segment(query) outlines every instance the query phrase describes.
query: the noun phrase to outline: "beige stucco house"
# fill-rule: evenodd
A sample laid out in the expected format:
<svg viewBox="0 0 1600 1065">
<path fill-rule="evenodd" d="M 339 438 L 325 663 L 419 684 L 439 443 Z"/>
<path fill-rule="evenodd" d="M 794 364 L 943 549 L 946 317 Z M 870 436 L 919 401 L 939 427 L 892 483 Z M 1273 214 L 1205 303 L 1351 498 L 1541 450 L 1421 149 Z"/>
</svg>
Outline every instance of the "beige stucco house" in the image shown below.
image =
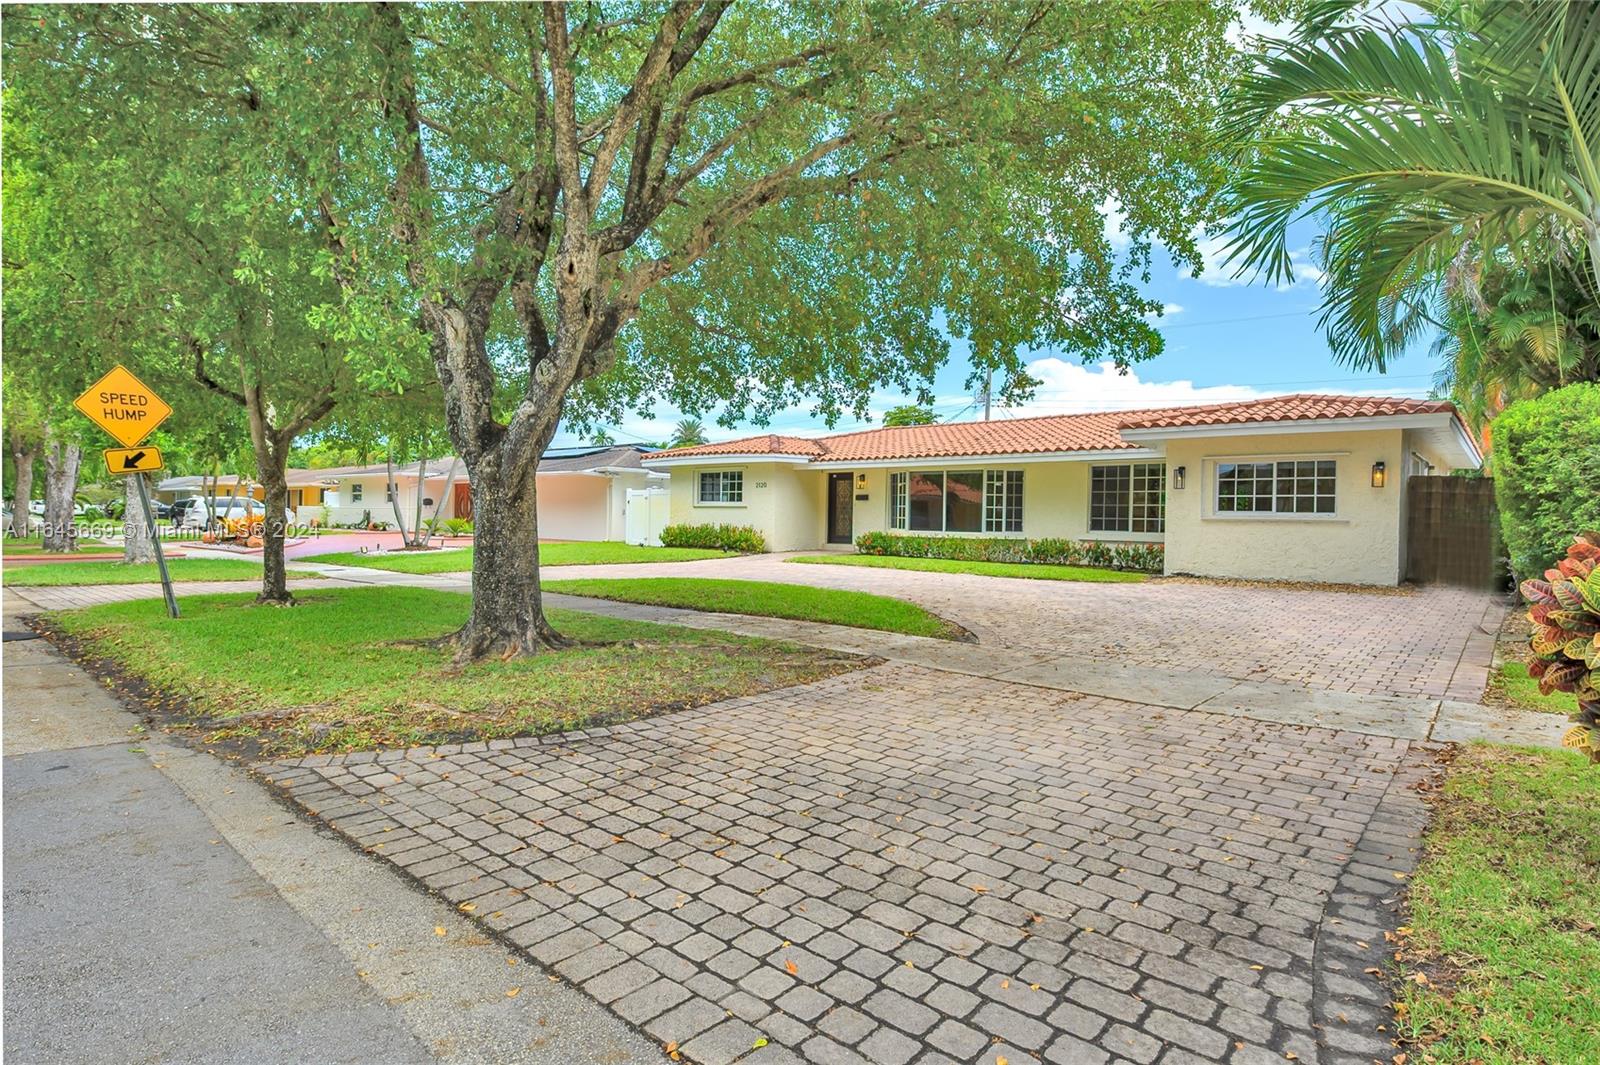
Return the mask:
<svg viewBox="0 0 1600 1065">
<path fill-rule="evenodd" d="M 628 445 L 550 449 L 540 461 L 537 473 L 537 500 L 540 537 L 553 540 L 624 540 L 629 494 L 665 484 L 666 475 L 645 469 L 640 461 L 651 449 Z M 413 521 L 420 493 L 424 521 L 433 517 L 437 506 L 440 519 L 472 517 L 471 485 L 465 464 L 451 456 L 424 462 L 420 473 L 416 462 L 394 466 L 393 475 L 399 505 L 408 525 Z M 315 470 L 329 484 L 323 498 L 329 522 L 345 526 L 365 520 L 393 525 L 395 509 L 389 500 L 389 470 L 384 464 Z"/>
<path fill-rule="evenodd" d="M 778 552 L 847 546 L 863 532 L 879 530 L 941 536 L 988 536 L 1163 543 L 1168 574 L 1396 585 L 1404 573 L 1407 479 L 1480 465 L 1482 455 L 1453 407 L 1446 402 L 1328 395 L 1295 395 L 1240 403 L 879 429 L 810 438 L 769 434 L 646 455 L 644 467 L 669 473 L 672 522 L 753 525 Z"/>
</svg>

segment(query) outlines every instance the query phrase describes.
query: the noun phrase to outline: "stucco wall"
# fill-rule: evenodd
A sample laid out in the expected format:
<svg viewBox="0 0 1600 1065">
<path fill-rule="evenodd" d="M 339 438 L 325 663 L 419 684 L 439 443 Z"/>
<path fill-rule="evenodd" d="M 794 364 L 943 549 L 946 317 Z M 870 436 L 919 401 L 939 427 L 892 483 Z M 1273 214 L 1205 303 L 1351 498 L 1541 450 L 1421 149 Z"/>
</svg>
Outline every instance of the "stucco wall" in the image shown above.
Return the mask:
<svg viewBox="0 0 1600 1065">
<path fill-rule="evenodd" d="M 1406 453 L 1401 429 L 1335 433 L 1223 436 L 1188 441 L 1172 440 L 1167 445 L 1168 476 L 1166 572 L 1230 577 L 1390 585 L 1398 583 L 1402 573 L 1404 489 L 1401 470 Z M 1216 464 L 1236 458 L 1265 458 L 1336 460 L 1335 515 L 1272 515 L 1224 516 L 1215 512 Z M 1383 460 L 1389 477 L 1385 488 L 1371 487 L 1371 465 Z M 1169 486 L 1172 468 L 1186 467 L 1186 488 L 1176 491 Z"/>
<path fill-rule="evenodd" d="M 672 469 L 670 486 L 671 520 L 673 524 L 721 524 L 753 526 L 765 536 L 771 551 L 812 549 L 824 542 L 824 476 L 820 471 L 800 469 L 790 464 L 766 462 L 734 463 Z M 743 474 L 743 502 L 736 504 L 703 504 L 698 501 L 698 474 L 713 470 L 740 470 Z"/>
<path fill-rule="evenodd" d="M 945 533 L 917 531 L 917 535 L 1001 536 L 1035 539 L 1048 537 L 1123 542 L 1162 542 L 1163 534 L 1089 530 L 1090 466 L 1127 464 L 1128 460 L 1104 459 L 1092 461 L 1069 460 L 1011 465 L 995 463 L 972 465 L 922 463 L 889 469 L 862 470 L 867 476 L 867 500 L 854 503 L 854 534 L 889 530 L 888 480 L 890 473 L 925 470 L 1017 469 L 1023 471 L 1023 530 L 1019 533 Z"/>
<path fill-rule="evenodd" d="M 537 477 L 537 506 L 540 538 L 547 539 L 596 541 L 607 539 L 610 481 L 605 476 L 558 474 L 548 474 Z"/>
<path fill-rule="evenodd" d="M 830 472 L 862 473 L 866 478 L 865 489 L 852 487 L 852 536 L 888 529 L 888 476 L 905 470 L 1020 469 L 1024 471 L 1022 532 L 1003 535 L 1031 538 L 1054 537 L 1131 542 L 1162 542 L 1162 533 L 1092 532 L 1088 529 L 1090 470 L 1092 464 L 1123 464 L 1125 460 L 1100 459 L 1096 462 L 1082 461 L 1044 462 L 1020 465 L 923 463 L 892 468 L 868 468 L 857 471 L 827 471 L 774 463 L 734 463 L 673 469 L 670 488 L 673 523 L 753 525 L 766 536 L 772 550 L 809 550 L 826 546 L 827 483 Z M 741 505 L 699 504 L 696 499 L 699 472 L 733 469 L 744 472 L 745 500 Z M 981 536 L 985 533 L 922 533 L 917 535 Z"/>
</svg>

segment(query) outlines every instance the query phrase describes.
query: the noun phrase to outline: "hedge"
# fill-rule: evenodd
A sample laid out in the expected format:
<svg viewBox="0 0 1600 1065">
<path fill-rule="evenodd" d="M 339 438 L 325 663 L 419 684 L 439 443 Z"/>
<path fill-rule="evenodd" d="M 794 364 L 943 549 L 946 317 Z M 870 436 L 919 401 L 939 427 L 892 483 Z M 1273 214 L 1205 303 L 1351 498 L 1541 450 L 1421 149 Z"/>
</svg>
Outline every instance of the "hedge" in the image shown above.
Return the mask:
<svg viewBox="0 0 1600 1065">
<path fill-rule="evenodd" d="M 717 524 L 674 524 L 663 527 L 660 537 L 663 546 L 720 550 L 739 553 L 761 553 L 768 550 L 764 535 L 752 527 Z"/>
<path fill-rule="evenodd" d="M 1582 530 L 1600 528 L 1600 383 L 1578 383 L 1511 405 L 1494 420 L 1492 430 L 1495 489 L 1503 536 L 1517 580 L 1536 577 L 1557 562 Z"/>
<path fill-rule="evenodd" d="M 993 562 L 1072 565 L 1161 573 L 1164 565 L 1164 545 L 1159 543 L 1076 541 L 1060 538 L 1026 539 L 981 537 L 922 536 L 869 531 L 856 539 L 857 551 L 862 554 Z"/>
</svg>

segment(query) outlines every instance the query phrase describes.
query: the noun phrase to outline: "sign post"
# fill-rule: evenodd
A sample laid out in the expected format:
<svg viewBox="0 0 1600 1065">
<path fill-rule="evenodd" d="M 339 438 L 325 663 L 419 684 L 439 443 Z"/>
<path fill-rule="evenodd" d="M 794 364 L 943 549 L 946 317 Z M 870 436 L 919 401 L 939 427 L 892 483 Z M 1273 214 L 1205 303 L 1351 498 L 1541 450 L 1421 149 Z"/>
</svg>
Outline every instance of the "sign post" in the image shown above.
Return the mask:
<svg viewBox="0 0 1600 1065">
<path fill-rule="evenodd" d="M 172 413 L 172 408 L 120 363 L 77 398 L 73 404 L 124 447 L 104 450 L 103 457 L 109 472 L 114 475 L 135 477 L 146 526 L 153 545 L 168 613 L 171 618 L 181 617 L 143 473 L 162 468 L 160 449 L 136 447 Z"/>
</svg>

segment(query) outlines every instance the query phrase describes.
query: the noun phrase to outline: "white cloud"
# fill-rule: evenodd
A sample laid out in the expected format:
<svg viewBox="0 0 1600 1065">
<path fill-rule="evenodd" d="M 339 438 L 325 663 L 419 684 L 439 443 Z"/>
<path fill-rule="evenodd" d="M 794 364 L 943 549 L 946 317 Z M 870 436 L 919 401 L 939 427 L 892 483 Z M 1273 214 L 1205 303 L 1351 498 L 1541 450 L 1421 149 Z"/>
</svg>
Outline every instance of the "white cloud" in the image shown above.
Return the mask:
<svg viewBox="0 0 1600 1065">
<path fill-rule="evenodd" d="M 1105 221 L 1105 236 L 1115 251 L 1125 251 L 1131 244 L 1131 239 L 1125 231 L 1126 214 L 1120 201 L 1114 196 L 1108 196 L 1100 205 L 1098 209 Z"/>
<path fill-rule="evenodd" d="M 1146 320 L 1154 322 L 1170 318 L 1185 311 L 1183 306 L 1173 302 L 1168 302 L 1162 305 L 1160 313 L 1150 312 L 1145 315 Z"/>
<path fill-rule="evenodd" d="M 1200 275 L 1191 279 L 1212 287 L 1236 287 L 1265 284 L 1250 271 L 1235 275 L 1241 264 L 1237 261 L 1228 264 L 1226 239 L 1219 235 L 1198 235 L 1196 245 L 1202 259 L 1203 266 Z M 1318 287 L 1326 275 L 1313 261 L 1309 246 L 1288 251 L 1293 275 L 1293 281 L 1277 283 L 1274 287 L 1281 292 L 1290 291 L 1302 287 Z"/>
</svg>

